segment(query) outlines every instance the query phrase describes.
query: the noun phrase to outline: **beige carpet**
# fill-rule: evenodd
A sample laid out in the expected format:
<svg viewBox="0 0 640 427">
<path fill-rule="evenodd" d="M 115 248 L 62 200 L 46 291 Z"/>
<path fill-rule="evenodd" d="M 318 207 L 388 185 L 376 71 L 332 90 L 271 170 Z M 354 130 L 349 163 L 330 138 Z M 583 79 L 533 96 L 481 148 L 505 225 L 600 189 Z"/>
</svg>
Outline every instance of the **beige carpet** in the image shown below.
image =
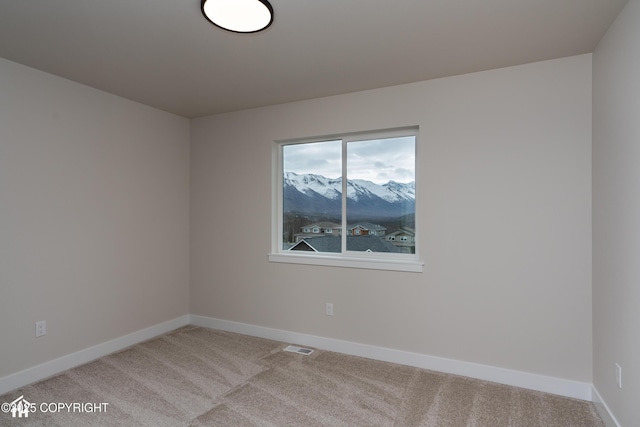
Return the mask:
<svg viewBox="0 0 640 427">
<path fill-rule="evenodd" d="M 57 376 L 20 389 L 0 397 L 0 402 L 10 402 L 20 396 L 39 407 L 43 403 L 108 403 L 105 412 L 75 413 L 64 410 L 52 413 L 33 412 L 26 418 L 12 418 L 10 414 L 0 413 L 0 426 L 349 426 L 432 426 L 499 427 L 503 426 L 576 427 L 605 427 L 591 403 L 492 383 L 319 350 L 307 356 L 282 351 L 288 344 L 197 327 L 186 327 L 171 333 L 65 372 Z"/>
</svg>

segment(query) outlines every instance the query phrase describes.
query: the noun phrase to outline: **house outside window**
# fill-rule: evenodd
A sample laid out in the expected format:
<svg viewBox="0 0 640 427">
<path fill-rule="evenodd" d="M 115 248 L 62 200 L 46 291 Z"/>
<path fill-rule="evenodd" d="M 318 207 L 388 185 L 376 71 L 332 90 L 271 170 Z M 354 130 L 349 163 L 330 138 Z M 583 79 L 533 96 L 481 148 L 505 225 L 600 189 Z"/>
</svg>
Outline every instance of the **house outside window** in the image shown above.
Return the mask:
<svg viewBox="0 0 640 427">
<path fill-rule="evenodd" d="M 274 189 L 272 248 L 269 259 L 273 261 L 410 271 L 423 271 L 416 244 L 400 248 L 384 236 L 405 229 L 416 229 L 417 208 L 419 204 L 416 198 L 416 150 L 418 138 L 418 128 L 405 128 L 394 130 L 351 134 L 305 140 L 277 141 L 274 146 Z"/>
</svg>

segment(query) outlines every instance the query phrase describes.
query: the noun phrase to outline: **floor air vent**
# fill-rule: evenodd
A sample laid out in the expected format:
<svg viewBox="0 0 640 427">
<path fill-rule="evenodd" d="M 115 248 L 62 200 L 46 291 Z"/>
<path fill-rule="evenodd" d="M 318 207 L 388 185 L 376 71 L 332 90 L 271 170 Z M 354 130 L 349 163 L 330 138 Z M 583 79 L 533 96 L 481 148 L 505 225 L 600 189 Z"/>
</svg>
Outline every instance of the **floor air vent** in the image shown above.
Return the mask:
<svg viewBox="0 0 640 427">
<path fill-rule="evenodd" d="M 307 355 L 311 354 L 313 351 L 312 349 L 304 348 L 292 345 L 290 345 L 284 349 L 284 351 L 298 353 L 298 354 Z"/>
</svg>

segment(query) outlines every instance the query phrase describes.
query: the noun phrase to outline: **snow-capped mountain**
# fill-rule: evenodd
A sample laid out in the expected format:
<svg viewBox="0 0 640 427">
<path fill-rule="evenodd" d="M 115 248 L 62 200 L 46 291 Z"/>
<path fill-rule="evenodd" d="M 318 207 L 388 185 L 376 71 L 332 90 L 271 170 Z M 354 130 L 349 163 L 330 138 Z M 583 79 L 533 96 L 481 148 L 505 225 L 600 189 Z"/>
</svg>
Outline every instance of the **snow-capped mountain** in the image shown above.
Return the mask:
<svg viewBox="0 0 640 427">
<path fill-rule="evenodd" d="M 349 215 L 387 217 L 395 217 L 415 212 L 415 182 L 405 184 L 392 181 L 382 185 L 364 180 L 348 180 L 347 185 L 347 203 Z M 339 215 L 341 211 L 342 179 L 331 179 L 320 175 L 310 174 L 298 174 L 291 172 L 286 172 L 283 177 L 284 187 L 284 211 L 301 213 Z"/>
</svg>

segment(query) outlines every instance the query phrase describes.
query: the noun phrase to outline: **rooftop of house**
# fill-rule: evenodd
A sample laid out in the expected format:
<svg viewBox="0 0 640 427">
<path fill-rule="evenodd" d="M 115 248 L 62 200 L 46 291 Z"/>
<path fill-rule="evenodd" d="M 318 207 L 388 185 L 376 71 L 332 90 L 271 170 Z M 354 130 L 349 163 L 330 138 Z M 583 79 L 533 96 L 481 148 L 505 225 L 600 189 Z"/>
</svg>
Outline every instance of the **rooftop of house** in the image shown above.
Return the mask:
<svg viewBox="0 0 640 427">
<path fill-rule="evenodd" d="M 347 246 L 348 250 L 353 251 L 364 252 L 368 251 L 375 252 L 400 252 L 397 247 L 375 236 L 347 236 Z M 337 253 L 341 251 L 341 237 L 337 236 L 320 236 L 318 237 L 307 237 L 294 245 L 288 250 L 314 250 L 320 252 L 330 252 Z"/>
</svg>

